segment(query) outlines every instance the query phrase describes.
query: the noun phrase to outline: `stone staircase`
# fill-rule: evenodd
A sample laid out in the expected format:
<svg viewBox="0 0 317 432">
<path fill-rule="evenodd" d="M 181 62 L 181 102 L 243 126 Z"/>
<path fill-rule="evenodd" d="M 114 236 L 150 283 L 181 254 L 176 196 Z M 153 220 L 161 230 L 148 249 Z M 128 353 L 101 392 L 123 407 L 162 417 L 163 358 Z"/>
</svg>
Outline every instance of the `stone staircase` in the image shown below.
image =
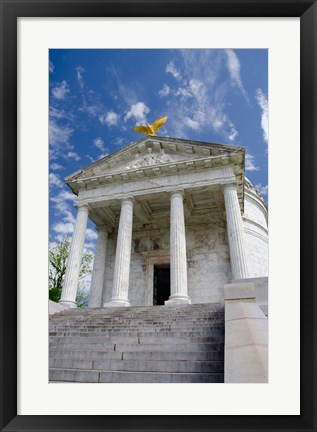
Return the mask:
<svg viewBox="0 0 317 432">
<path fill-rule="evenodd" d="M 50 382 L 131 383 L 219 383 L 224 381 L 224 306 L 220 304 L 194 304 L 196 305 L 117 308 L 70 309 L 50 316 Z"/>
</svg>

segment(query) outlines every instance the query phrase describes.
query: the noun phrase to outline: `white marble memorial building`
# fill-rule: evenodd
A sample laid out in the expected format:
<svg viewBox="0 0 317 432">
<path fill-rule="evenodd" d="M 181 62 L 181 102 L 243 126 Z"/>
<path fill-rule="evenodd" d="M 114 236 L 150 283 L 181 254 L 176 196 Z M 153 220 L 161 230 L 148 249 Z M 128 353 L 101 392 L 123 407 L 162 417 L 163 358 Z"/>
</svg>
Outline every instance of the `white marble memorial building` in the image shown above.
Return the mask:
<svg viewBox="0 0 317 432">
<path fill-rule="evenodd" d="M 60 304 L 74 308 L 88 217 L 93 221 L 98 232 L 98 237 L 90 291 L 90 307 L 139 306 L 186 304 L 224 302 L 224 285 L 237 280 L 268 276 L 268 241 L 267 208 L 262 198 L 245 176 L 245 150 L 241 147 L 171 138 L 146 136 L 82 169 L 67 177 L 66 182 L 77 196 L 76 205 L 78 210 Z"/>
</svg>

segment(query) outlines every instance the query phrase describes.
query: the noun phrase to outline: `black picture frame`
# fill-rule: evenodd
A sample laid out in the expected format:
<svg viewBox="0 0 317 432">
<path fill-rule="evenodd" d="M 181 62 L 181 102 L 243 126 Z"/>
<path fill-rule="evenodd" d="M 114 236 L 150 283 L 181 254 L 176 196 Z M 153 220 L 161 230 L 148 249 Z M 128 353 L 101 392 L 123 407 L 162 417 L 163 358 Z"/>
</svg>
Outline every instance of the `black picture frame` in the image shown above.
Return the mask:
<svg viewBox="0 0 317 432">
<path fill-rule="evenodd" d="M 0 191 L 0 209 L 1 213 L 0 234 L 1 243 L 0 254 L 0 276 L 1 280 L 0 303 L 1 362 L 0 391 L 0 431 L 175 431 L 182 430 L 243 431 L 315 431 L 317 414 L 316 382 L 316 310 L 316 206 L 317 160 L 316 156 L 317 88 L 317 6 L 315 1 L 307 0 L 167 0 L 91 0 L 63 1 L 0 0 L 1 56 L 1 84 L 0 129 L 1 133 L 0 158 L 1 168 Z M 17 17 L 96 17 L 106 17 L 267 17 L 300 17 L 301 81 L 301 134 L 300 167 L 301 173 L 301 356 L 300 415 L 250 416 L 81 416 L 29 416 L 17 415 L 17 244 L 18 237 L 17 226 L 17 171 Z"/>
</svg>

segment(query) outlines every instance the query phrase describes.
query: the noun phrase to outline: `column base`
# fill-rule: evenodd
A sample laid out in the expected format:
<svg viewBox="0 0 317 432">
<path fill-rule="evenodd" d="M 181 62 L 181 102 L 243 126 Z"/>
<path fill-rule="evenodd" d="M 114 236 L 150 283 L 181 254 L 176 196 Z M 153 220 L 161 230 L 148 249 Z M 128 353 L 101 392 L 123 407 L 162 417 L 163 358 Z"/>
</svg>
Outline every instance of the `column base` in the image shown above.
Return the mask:
<svg viewBox="0 0 317 432">
<path fill-rule="evenodd" d="M 172 297 L 172 296 L 168 299 L 170 300 L 165 301 L 165 306 L 170 306 L 186 304 L 191 304 L 191 301 L 189 297 L 185 296 L 178 296 Z"/>
<path fill-rule="evenodd" d="M 131 306 L 129 300 L 127 299 L 113 299 L 109 301 L 111 302 L 104 303 L 103 307 L 106 308 L 125 307 L 129 307 Z"/>
<path fill-rule="evenodd" d="M 77 304 L 73 301 L 69 300 L 60 300 L 58 303 L 68 308 L 77 308 Z"/>
</svg>

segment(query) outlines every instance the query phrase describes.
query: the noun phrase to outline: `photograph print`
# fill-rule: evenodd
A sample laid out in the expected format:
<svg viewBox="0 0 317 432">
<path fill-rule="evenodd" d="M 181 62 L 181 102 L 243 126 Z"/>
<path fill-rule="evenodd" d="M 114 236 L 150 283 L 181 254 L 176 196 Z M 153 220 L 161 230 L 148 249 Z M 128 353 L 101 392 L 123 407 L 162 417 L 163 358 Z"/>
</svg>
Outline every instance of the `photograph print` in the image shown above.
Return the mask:
<svg viewBox="0 0 317 432">
<path fill-rule="evenodd" d="M 48 54 L 49 94 L 49 210 L 49 380 L 55 383 L 268 383 L 268 49 L 50 49 Z"/>
</svg>

